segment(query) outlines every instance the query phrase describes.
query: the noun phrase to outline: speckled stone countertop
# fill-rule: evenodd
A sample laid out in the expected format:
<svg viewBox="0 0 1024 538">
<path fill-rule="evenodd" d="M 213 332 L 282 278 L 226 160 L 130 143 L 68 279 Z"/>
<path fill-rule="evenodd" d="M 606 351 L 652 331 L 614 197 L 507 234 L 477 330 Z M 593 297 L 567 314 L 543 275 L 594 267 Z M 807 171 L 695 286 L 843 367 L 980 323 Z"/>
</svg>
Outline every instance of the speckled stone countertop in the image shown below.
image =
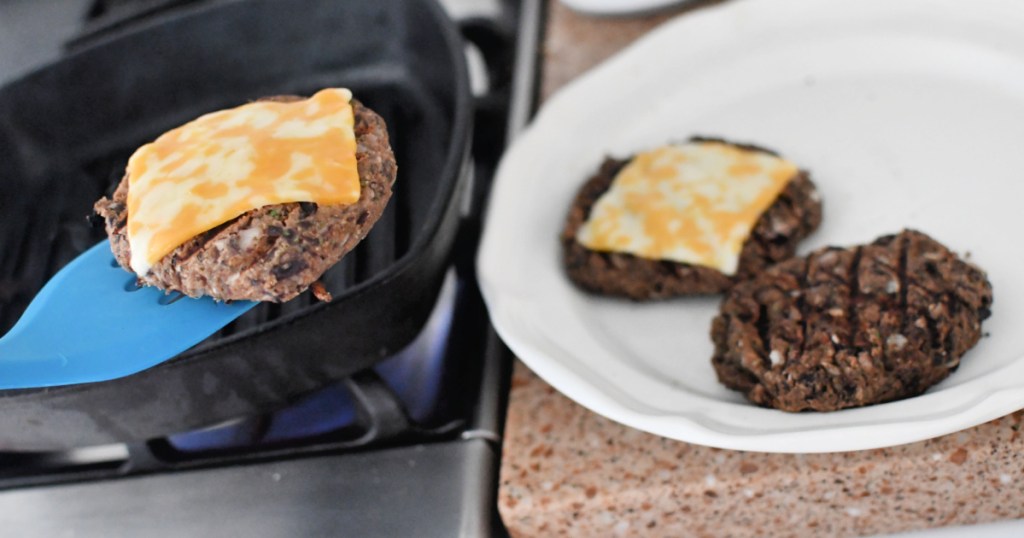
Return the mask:
<svg viewBox="0 0 1024 538">
<path fill-rule="evenodd" d="M 848 537 L 1024 517 L 1024 437 L 1018 432 L 1024 414 L 1018 413 L 957 434 L 894 448 L 837 454 L 793 455 L 735 452 L 693 445 L 646 434 L 600 417 L 565 398 L 518 362 L 513 377 L 500 476 L 499 511 L 512 536 L 569 536 Z"/>
<path fill-rule="evenodd" d="M 596 415 L 564 397 L 518 362 L 512 380 L 500 476 L 499 513 L 512 536 L 579 536 L 838 537 L 861 536 L 1024 517 L 1024 437 L 1019 431 L 1024 414 L 1020 412 L 957 434 L 889 449 L 822 455 L 780 455 L 720 450 L 669 440 L 625 427 Z M 541 93 L 543 98 L 675 13 L 628 19 L 602 19 L 575 14 L 554 1 L 549 4 Z"/>
</svg>

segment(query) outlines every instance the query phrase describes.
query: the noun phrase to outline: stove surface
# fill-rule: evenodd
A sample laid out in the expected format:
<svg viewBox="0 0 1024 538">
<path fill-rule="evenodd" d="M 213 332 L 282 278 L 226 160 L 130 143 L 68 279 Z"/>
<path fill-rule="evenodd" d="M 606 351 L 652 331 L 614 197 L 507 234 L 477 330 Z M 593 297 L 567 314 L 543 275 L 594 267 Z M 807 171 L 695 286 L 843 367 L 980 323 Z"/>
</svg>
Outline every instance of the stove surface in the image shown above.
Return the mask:
<svg viewBox="0 0 1024 538">
<path fill-rule="evenodd" d="M 11 536 L 247 536 L 254 537 L 381 536 L 485 536 L 499 532 L 491 527 L 497 523 L 482 500 L 493 499 L 492 483 L 480 474 L 489 474 L 496 461 L 495 448 L 486 440 L 474 439 L 457 442 L 406 447 L 374 452 L 284 460 L 255 464 L 64 485 L 56 487 L 21 489 L 0 494 L 0 523 Z"/>
</svg>

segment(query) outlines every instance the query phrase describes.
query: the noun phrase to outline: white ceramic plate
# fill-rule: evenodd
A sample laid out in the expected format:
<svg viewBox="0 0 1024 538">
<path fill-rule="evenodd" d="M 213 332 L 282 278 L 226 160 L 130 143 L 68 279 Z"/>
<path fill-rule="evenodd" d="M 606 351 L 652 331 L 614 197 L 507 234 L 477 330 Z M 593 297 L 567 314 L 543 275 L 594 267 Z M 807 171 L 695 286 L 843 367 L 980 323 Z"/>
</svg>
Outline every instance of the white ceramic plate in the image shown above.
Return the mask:
<svg viewBox="0 0 1024 538">
<path fill-rule="evenodd" d="M 514 352 L 532 369 L 567 396 L 598 413 L 635 428 L 684 441 L 732 449 L 774 452 L 831 452 L 891 446 L 962 430 L 1024 407 L 1024 252 L 1019 236 L 1024 228 L 1024 3 L 1017 0 L 743 0 L 673 19 L 554 96 L 503 159 L 496 179 L 478 263 L 481 286 L 497 330 Z M 824 199 L 825 217 L 821 229 L 802 245 L 802 253 L 827 244 L 854 245 L 909 226 L 926 232 L 985 267 L 994 287 L 994 312 L 983 328 L 992 335 L 968 353 L 958 371 L 922 396 L 883 405 L 831 413 L 790 414 L 754 406 L 718 383 L 710 363 L 709 325 L 717 306 L 717 297 L 639 304 L 581 294 L 563 275 L 557 238 L 573 194 L 606 154 L 620 156 L 694 134 L 711 135 L 773 147 L 812 172 Z"/>
</svg>

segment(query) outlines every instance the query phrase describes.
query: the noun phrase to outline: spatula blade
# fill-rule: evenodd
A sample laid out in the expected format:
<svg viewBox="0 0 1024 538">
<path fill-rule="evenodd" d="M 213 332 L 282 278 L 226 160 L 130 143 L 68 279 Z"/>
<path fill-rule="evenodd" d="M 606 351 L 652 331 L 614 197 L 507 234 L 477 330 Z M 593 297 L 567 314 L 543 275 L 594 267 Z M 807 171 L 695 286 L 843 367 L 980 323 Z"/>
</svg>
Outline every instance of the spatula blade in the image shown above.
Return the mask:
<svg viewBox="0 0 1024 538">
<path fill-rule="evenodd" d="M 103 241 L 79 256 L 56 274 L 37 295 L 14 327 L 0 341 L 0 389 L 19 389 L 103 381 L 130 375 L 170 359 L 211 335 L 256 305 L 254 301 L 219 303 L 208 297 L 172 299 L 156 288 L 134 286 L 135 276 L 115 264 L 108 241 Z"/>
</svg>

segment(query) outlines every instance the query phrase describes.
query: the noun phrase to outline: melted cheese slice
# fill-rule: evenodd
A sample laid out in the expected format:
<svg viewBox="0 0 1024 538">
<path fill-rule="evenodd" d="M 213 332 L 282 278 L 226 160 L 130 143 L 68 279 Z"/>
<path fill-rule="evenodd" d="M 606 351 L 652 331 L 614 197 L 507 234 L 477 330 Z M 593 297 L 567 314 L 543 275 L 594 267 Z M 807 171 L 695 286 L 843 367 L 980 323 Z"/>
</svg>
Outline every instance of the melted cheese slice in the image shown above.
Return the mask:
<svg viewBox="0 0 1024 538">
<path fill-rule="evenodd" d="M 775 200 L 799 170 L 793 163 L 760 151 L 746 150 L 718 142 L 696 142 L 680 145 L 664 146 L 638 155 L 619 172 L 609 189 L 596 201 L 587 220 L 577 233 L 577 240 L 591 250 L 627 253 L 650 259 L 665 260 L 709 267 L 728 275 L 735 274 L 743 246 L 761 215 Z"/>
<path fill-rule="evenodd" d="M 154 263 L 194 236 L 227 222 L 250 210 L 267 205 L 300 201 L 324 204 L 352 204 L 360 198 L 351 92 L 345 89 L 324 89 L 308 99 L 289 103 L 255 102 L 232 109 L 210 113 L 168 132 L 137 150 L 130 158 L 127 169 L 129 181 L 127 233 L 131 252 L 131 267 L 139 276 L 147 273 Z"/>
</svg>

